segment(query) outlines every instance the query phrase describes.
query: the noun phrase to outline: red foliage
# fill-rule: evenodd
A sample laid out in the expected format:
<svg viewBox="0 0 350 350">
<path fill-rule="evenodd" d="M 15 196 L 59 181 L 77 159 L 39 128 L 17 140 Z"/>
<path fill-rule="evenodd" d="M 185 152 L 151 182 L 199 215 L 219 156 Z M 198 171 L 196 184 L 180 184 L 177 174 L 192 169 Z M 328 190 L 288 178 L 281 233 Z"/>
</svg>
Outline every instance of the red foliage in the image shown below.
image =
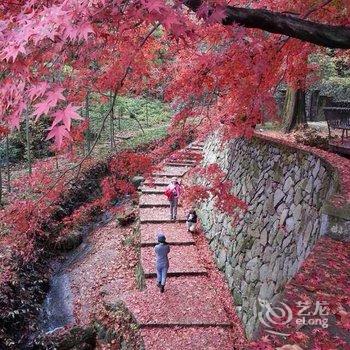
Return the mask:
<svg viewBox="0 0 350 350">
<path fill-rule="evenodd" d="M 291 309 L 293 313 L 293 320 L 287 325 L 280 327 L 280 332 L 290 334 L 287 338 L 269 335 L 262 338 L 259 341 L 252 343 L 248 349 L 258 349 L 266 345 L 266 341 L 271 345 L 273 349 L 284 344 L 297 344 L 303 349 L 312 349 L 327 350 L 346 349 L 347 343 L 347 332 L 349 328 L 350 302 L 350 293 L 348 284 L 350 267 L 349 250 L 349 243 L 341 242 L 336 241 L 328 237 L 323 237 L 316 244 L 310 255 L 305 261 L 301 268 L 295 277 L 286 285 L 283 300 Z M 305 311 L 313 312 L 317 301 L 325 304 L 330 313 L 324 317 L 327 321 L 327 329 L 320 326 L 301 326 L 295 323 L 295 319 L 299 317 L 298 314 L 301 308 L 296 305 L 300 301 L 307 303 L 311 308 Z M 336 256 L 333 252 L 337 252 Z"/>
<path fill-rule="evenodd" d="M 124 151 L 112 157 L 109 163 L 109 167 L 112 174 L 114 174 L 117 178 L 122 179 L 129 179 L 137 175 L 141 175 L 142 174 L 146 175 L 152 173 L 152 159 L 150 156 L 142 154 L 137 154 L 131 151 Z"/>
<path fill-rule="evenodd" d="M 52 159 L 47 161 L 40 161 L 35 164 L 32 175 L 25 175 L 13 182 L 13 188 L 11 194 L 9 194 L 10 204 L 0 210 L 0 229 L 4 233 L 0 240 L 1 244 L 5 245 L 15 253 L 20 255 L 27 261 L 35 258 L 35 243 L 38 238 L 47 234 L 43 228 L 45 224 L 52 222 L 52 217 L 58 207 L 63 195 L 69 190 L 66 183 L 74 174 L 67 173 L 59 179 L 60 174 L 55 168 L 55 163 Z M 134 175 L 146 175 L 153 169 L 151 158 L 145 155 L 129 151 L 116 154 L 109 162 L 110 175 L 101 180 L 101 196 L 90 202 L 83 204 L 60 222 L 61 234 L 65 234 L 74 227 L 82 225 L 88 221 L 90 217 L 110 207 L 113 200 L 135 192 L 135 188 L 130 181 Z M 83 163 L 82 172 L 87 171 L 95 166 L 95 162 L 91 160 Z M 10 271 L 5 268 L 1 271 L 0 281 L 11 276 Z"/>
<path fill-rule="evenodd" d="M 214 163 L 204 168 L 199 167 L 192 171 L 191 170 L 191 175 L 200 179 L 202 184 L 187 185 L 184 194 L 184 200 L 188 207 L 194 203 L 198 203 L 209 198 L 213 197 L 215 201 L 215 207 L 220 211 L 228 213 L 234 218 L 238 215 L 237 209 L 246 210 L 247 206 L 244 202 L 231 193 L 233 186 L 232 181 L 228 180 L 226 175 L 218 164 Z"/>
<path fill-rule="evenodd" d="M 7 127 L 0 125 L 0 140 L 4 137 L 9 133 L 9 129 Z"/>
<path fill-rule="evenodd" d="M 53 118 L 49 134 L 60 147 L 70 136 L 72 119 L 81 119 L 77 112 L 84 101 L 87 91 L 107 93 L 111 91 L 140 94 L 145 91 L 158 92 L 160 86 L 166 90 L 166 95 L 177 108 L 178 113 L 174 119 L 174 126 L 183 130 L 189 127 L 189 120 L 195 121 L 194 132 L 203 135 L 222 125 L 228 137 L 237 134 L 251 135 L 251 128 L 265 116 L 275 117 L 276 109 L 273 96 L 276 85 L 283 79 L 292 86 L 304 88 L 314 81 L 316 67 L 308 63 L 308 55 L 325 51 L 308 43 L 292 39 L 286 41 L 278 35 L 267 35 L 262 31 L 234 26 L 224 27 L 218 24 L 223 16 L 222 0 L 214 0 L 203 3 L 196 16 L 189 14 L 188 10 L 177 1 L 152 0 L 135 3 L 109 2 L 104 0 L 58 1 L 31 0 L 24 2 L 4 1 L 0 6 L 0 70 L 5 72 L 0 90 L 0 122 L 12 129 L 18 127 L 25 111 L 33 110 L 33 118 L 40 118 L 45 114 Z M 314 21 L 345 25 L 349 24 L 348 1 L 331 2 L 316 9 L 314 0 L 288 2 L 284 1 L 257 0 L 253 4 L 246 0 L 239 0 L 234 5 L 247 6 L 308 15 Z M 162 30 L 155 31 L 160 23 Z"/>
</svg>

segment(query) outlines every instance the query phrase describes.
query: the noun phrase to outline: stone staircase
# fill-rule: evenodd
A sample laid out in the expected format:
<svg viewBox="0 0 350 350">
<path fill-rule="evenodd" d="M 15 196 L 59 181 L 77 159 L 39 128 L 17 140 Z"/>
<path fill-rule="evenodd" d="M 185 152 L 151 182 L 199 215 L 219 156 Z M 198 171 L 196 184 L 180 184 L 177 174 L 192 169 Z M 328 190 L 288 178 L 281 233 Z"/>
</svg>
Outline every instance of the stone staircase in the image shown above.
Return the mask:
<svg viewBox="0 0 350 350">
<path fill-rule="evenodd" d="M 201 260 L 192 234 L 188 233 L 185 224 L 185 213 L 180 203 L 178 210 L 178 219 L 176 223 L 170 221 L 169 204 L 164 194 L 165 188 L 174 176 L 181 178 L 198 162 L 198 155 L 203 151 L 203 145 L 199 143 L 194 143 L 184 150 L 180 159 L 171 158 L 166 161 L 163 168 L 155 173 L 152 181 L 146 181 L 141 190 L 140 203 L 141 257 L 141 262 L 146 278 L 146 289 L 137 295 L 127 296 L 125 302 L 133 313 L 140 325 L 145 343 L 146 350 L 192 350 L 233 349 L 232 330 L 232 325 L 221 299 L 217 296 L 215 287 L 210 282 L 207 275 L 207 271 Z M 169 259 L 170 264 L 165 292 L 161 294 L 156 284 L 155 257 L 154 248 L 158 231 L 162 231 L 166 236 L 171 248 Z"/>
</svg>

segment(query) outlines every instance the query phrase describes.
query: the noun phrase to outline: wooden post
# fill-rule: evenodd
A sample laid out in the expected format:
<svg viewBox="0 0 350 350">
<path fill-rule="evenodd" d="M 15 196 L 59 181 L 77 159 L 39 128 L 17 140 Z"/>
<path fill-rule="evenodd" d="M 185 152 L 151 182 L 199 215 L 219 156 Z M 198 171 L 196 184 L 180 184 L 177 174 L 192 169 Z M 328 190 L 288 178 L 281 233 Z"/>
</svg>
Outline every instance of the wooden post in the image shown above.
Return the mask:
<svg viewBox="0 0 350 350">
<path fill-rule="evenodd" d="M 317 120 L 318 112 L 318 103 L 320 91 L 319 90 L 316 90 L 312 91 L 310 99 L 309 114 L 309 120 L 312 121 L 319 121 Z"/>
</svg>

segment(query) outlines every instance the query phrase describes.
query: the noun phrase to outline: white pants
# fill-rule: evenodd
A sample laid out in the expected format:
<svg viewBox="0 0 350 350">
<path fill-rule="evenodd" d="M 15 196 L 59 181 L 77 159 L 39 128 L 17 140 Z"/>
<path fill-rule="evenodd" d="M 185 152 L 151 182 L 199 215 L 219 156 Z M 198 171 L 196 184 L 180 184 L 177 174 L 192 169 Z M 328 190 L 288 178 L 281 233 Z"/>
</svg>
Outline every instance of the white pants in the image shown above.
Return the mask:
<svg viewBox="0 0 350 350">
<path fill-rule="evenodd" d="M 187 229 L 192 232 L 194 232 L 196 225 L 197 224 L 189 221 L 186 222 L 187 226 Z"/>
</svg>

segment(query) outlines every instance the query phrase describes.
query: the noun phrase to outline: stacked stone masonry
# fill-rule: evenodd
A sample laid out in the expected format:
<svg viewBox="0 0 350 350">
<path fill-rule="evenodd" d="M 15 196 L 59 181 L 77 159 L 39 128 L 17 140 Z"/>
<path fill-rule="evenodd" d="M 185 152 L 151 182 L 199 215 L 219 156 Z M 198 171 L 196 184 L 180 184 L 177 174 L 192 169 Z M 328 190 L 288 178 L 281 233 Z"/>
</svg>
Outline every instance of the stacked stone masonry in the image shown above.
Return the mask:
<svg viewBox="0 0 350 350">
<path fill-rule="evenodd" d="M 328 225 L 328 216 L 322 213 L 324 204 L 336 189 L 336 183 L 332 169 L 321 159 L 316 156 L 254 137 L 249 140 L 240 138 L 232 140 L 223 147 L 217 135 L 207 139 L 204 149 L 204 165 L 218 163 L 233 182 L 233 193 L 248 204 L 248 211 L 240 214 L 238 222 L 232 223 L 232 219 L 229 215 L 218 212 L 214 207 L 213 200 L 205 201 L 198 209 L 204 231 L 215 255 L 217 265 L 224 272 L 231 291 L 237 312 L 244 326 L 248 337 L 253 337 L 259 325 L 258 314 L 260 310 L 259 299 L 275 303 L 283 291 L 285 283 L 294 276 L 319 237 L 326 232 Z"/>
</svg>

